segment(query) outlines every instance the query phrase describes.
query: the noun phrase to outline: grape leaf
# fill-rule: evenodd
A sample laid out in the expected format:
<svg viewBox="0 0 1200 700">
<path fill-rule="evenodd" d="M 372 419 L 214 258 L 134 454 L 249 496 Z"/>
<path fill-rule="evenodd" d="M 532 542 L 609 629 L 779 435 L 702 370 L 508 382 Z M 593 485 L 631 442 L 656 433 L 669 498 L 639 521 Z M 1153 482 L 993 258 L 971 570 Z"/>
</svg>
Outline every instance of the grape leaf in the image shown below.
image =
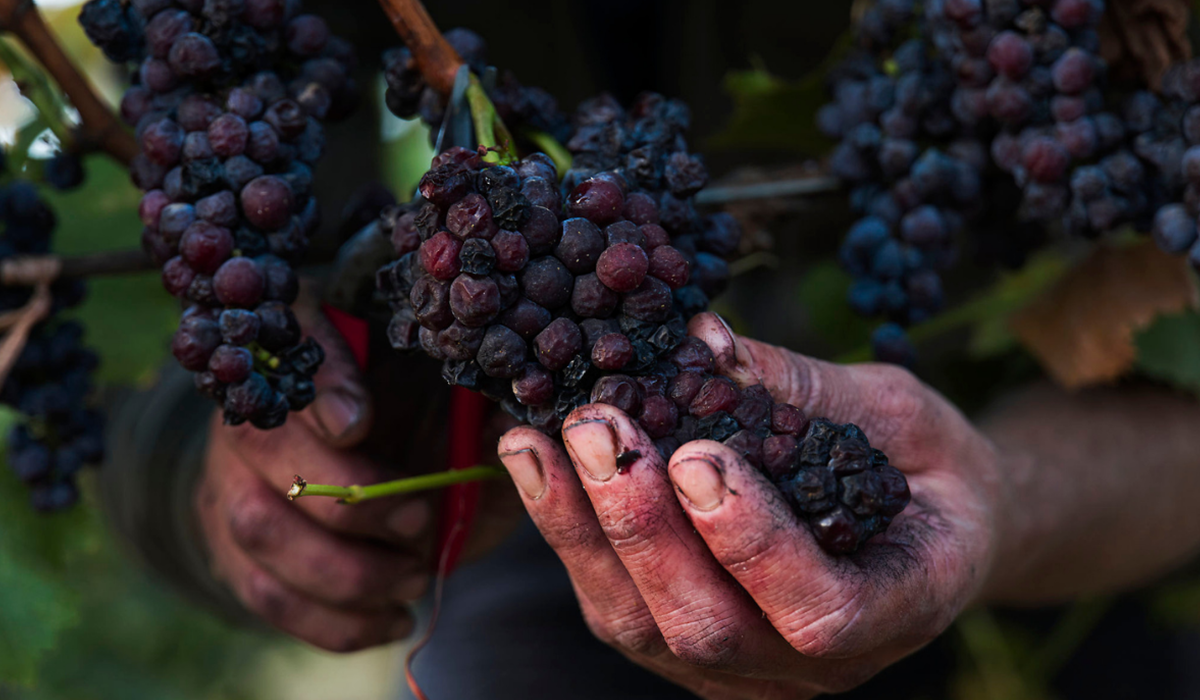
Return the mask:
<svg viewBox="0 0 1200 700">
<path fill-rule="evenodd" d="M 0 684 L 31 685 L 35 682 L 39 660 L 53 649 L 61 633 L 77 621 L 76 601 L 69 591 L 55 578 L 15 558 L 10 552 L 0 547 Z"/>
<path fill-rule="evenodd" d="M 1136 368 L 1148 376 L 1188 390 L 1200 392 L 1200 314 L 1190 311 L 1182 314 L 1160 316 L 1148 327 L 1138 334 L 1135 339 L 1137 354 Z"/>
<path fill-rule="evenodd" d="M 1133 334 L 1150 324 L 1160 314 L 1178 313 L 1197 304 L 1195 282 L 1186 260 L 1161 252 L 1151 241 L 1143 240 L 1131 245 L 1099 245 L 1085 261 L 1068 272 L 1056 285 L 1014 317 L 1012 327 L 1019 340 L 1039 361 L 1052 378 L 1066 388 L 1075 388 L 1112 381 L 1132 369 L 1137 355 Z"/>
<path fill-rule="evenodd" d="M 1061 254 L 1051 250 L 1045 250 L 1032 257 L 1019 271 L 1004 274 L 985 295 L 971 302 L 979 305 L 972 313 L 977 319 L 971 335 L 968 348 L 970 356 L 976 358 L 994 357 L 1009 351 L 1018 344 L 1010 326 L 1012 315 L 1029 304 L 1069 269 L 1068 262 Z"/>
</svg>

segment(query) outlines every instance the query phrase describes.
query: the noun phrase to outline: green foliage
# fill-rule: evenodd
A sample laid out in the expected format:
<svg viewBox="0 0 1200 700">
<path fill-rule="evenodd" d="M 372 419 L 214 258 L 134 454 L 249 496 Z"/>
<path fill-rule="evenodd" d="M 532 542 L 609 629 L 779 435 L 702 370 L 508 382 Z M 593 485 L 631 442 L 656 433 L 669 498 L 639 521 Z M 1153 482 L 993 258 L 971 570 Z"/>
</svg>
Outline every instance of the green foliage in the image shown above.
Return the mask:
<svg viewBox="0 0 1200 700">
<path fill-rule="evenodd" d="M 1136 368 L 1145 375 L 1183 389 L 1200 393 L 1200 312 L 1188 311 L 1181 314 L 1160 316 L 1147 328 L 1134 337 L 1137 350 Z"/>
<path fill-rule="evenodd" d="M 1068 258 L 1052 250 L 1044 250 L 1032 258 L 1019 271 L 1003 274 L 988 288 L 977 294 L 971 299 L 943 312 L 926 322 L 912 327 L 908 333 L 915 344 L 941 337 L 948 333 L 964 329 L 970 332 L 968 355 L 975 359 L 992 358 L 1012 350 L 1018 345 L 1009 328 L 1009 321 L 1012 315 L 1024 308 L 1064 274 L 1070 267 Z M 838 359 L 843 362 L 856 362 L 870 359 L 870 349 L 864 346 Z"/>
<path fill-rule="evenodd" d="M 76 606 L 71 593 L 52 576 L 16 561 L 11 552 L 0 549 L 0 682 L 29 686 L 36 680 L 39 661 L 54 648 L 61 633 L 76 621 Z"/>
<path fill-rule="evenodd" d="M 866 342 L 875 323 L 856 315 L 847 303 L 847 293 L 853 279 L 834 261 L 824 261 L 811 266 L 802 277 L 798 290 L 798 296 L 807 313 L 810 327 L 823 340 L 828 343 L 834 354 L 861 346 Z"/>
<path fill-rule="evenodd" d="M 789 81 L 772 75 L 761 65 L 752 70 L 728 73 L 723 86 L 734 102 L 733 113 L 726 127 L 707 141 L 706 147 L 716 149 L 744 148 L 789 149 L 808 155 L 817 155 L 827 149 L 830 143 L 816 128 L 815 119 L 816 112 L 827 99 L 824 87 L 823 72 L 819 70 L 799 80 Z"/>
<path fill-rule="evenodd" d="M 150 272 L 89 280 L 89 298 L 73 314 L 85 324 L 87 344 L 97 350 L 103 359 L 97 378 L 104 383 L 147 383 L 168 354 L 168 341 L 178 322 L 179 303 L 163 292 L 158 272 Z M 104 156 L 93 156 L 85 160 L 86 177 L 84 185 L 71 192 L 59 193 L 46 188 L 42 193 L 60 218 L 55 234 L 55 251 L 65 254 L 77 254 L 107 250 L 140 247 L 141 224 L 136 213 L 140 196 L 129 180 L 128 173 Z"/>
</svg>

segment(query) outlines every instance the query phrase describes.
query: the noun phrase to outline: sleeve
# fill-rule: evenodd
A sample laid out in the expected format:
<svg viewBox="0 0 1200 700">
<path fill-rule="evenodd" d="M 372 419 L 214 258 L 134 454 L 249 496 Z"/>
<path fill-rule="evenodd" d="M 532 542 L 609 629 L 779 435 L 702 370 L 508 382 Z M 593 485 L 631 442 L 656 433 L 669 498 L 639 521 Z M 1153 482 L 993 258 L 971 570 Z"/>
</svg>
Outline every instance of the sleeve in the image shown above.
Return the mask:
<svg viewBox="0 0 1200 700">
<path fill-rule="evenodd" d="M 173 363 L 163 369 L 158 383 L 149 390 L 124 393 L 113 400 L 106 434 L 109 451 L 99 482 L 100 505 L 120 541 L 153 572 L 184 597 L 232 623 L 254 626 L 255 618 L 244 610 L 229 590 L 212 576 L 193 502 L 196 484 L 203 468 L 209 422 L 214 406 L 195 392 L 191 375 Z"/>
</svg>

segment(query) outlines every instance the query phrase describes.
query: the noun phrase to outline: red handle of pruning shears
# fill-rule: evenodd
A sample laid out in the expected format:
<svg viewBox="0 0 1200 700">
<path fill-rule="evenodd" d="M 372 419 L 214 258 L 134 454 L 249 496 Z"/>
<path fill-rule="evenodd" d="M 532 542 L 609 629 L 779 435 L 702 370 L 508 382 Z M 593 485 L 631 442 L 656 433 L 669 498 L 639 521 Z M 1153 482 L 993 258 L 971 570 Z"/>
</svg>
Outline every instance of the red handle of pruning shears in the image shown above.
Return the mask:
<svg viewBox="0 0 1200 700">
<path fill-rule="evenodd" d="M 458 470 L 476 466 L 481 462 L 481 436 L 487 409 L 487 401 L 483 396 L 459 387 L 453 387 L 451 393 L 448 438 L 448 470 Z M 473 523 L 478 502 L 480 486 L 477 482 L 449 486 L 445 491 L 437 545 L 438 559 L 447 573 L 455 568 Z M 369 328 L 366 321 L 325 303 L 323 307 L 325 315 L 345 340 L 359 368 L 366 370 L 369 350 Z"/>
</svg>

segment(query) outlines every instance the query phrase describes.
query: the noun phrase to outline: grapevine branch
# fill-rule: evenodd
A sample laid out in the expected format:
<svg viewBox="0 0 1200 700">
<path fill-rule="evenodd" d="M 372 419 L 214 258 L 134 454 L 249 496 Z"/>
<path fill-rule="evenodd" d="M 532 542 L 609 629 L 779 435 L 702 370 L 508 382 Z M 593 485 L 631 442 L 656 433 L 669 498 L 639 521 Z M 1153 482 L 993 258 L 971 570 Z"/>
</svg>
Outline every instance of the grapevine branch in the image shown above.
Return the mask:
<svg viewBox="0 0 1200 700">
<path fill-rule="evenodd" d="M 412 53 L 422 75 L 433 88 L 443 95 L 448 95 L 452 92 L 457 72 L 463 61 L 439 30 L 419 0 L 380 0 L 380 4 L 403 41 Z"/>
<path fill-rule="evenodd" d="M 478 466 L 470 468 L 452 471 L 446 471 L 365 486 L 358 485 L 342 486 L 310 484 L 297 474 L 286 496 L 290 501 L 300 497 L 317 496 L 338 498 L 340 502 L 351 504 L 372 499 L 445 487 L 456 484 L 506 476 L 507 472 L 501 468 L 486 466 Z"/>
<path fill-rule="evenodd" d="M 0 324 L 6 332 L 0 344 L 0 387 L 2 387 L 21 353 L 34 326 L 48 315 L 52 308 L 53 302 L 48 283 L 41 283 L 36 286 L 34 293 L 23 308 L 4 314 L 0 319 Z"/>
<path fill-rule="evenodd" d="M 51 283 L 58 278 L 81 278 L 99 276 L 125 274 L 158 269 L 141 250 L 116 250 L 71 256 L 45 255 L 12 257 L 0 262 L 0 286 L 34 286 Z"/>
<path fill-rule="evenodd" d="M 11 32 L 51 75 L 79 113 L 81 122 L 79 130 L 81 146 L 102 150 L 124 165 L 128 165 L 139 150 L 136 141 L 99 97 L 89 82 L 71 61 L 48 28 L 32 0 L 0 0 L 0 31 Z"/>
</svg>

